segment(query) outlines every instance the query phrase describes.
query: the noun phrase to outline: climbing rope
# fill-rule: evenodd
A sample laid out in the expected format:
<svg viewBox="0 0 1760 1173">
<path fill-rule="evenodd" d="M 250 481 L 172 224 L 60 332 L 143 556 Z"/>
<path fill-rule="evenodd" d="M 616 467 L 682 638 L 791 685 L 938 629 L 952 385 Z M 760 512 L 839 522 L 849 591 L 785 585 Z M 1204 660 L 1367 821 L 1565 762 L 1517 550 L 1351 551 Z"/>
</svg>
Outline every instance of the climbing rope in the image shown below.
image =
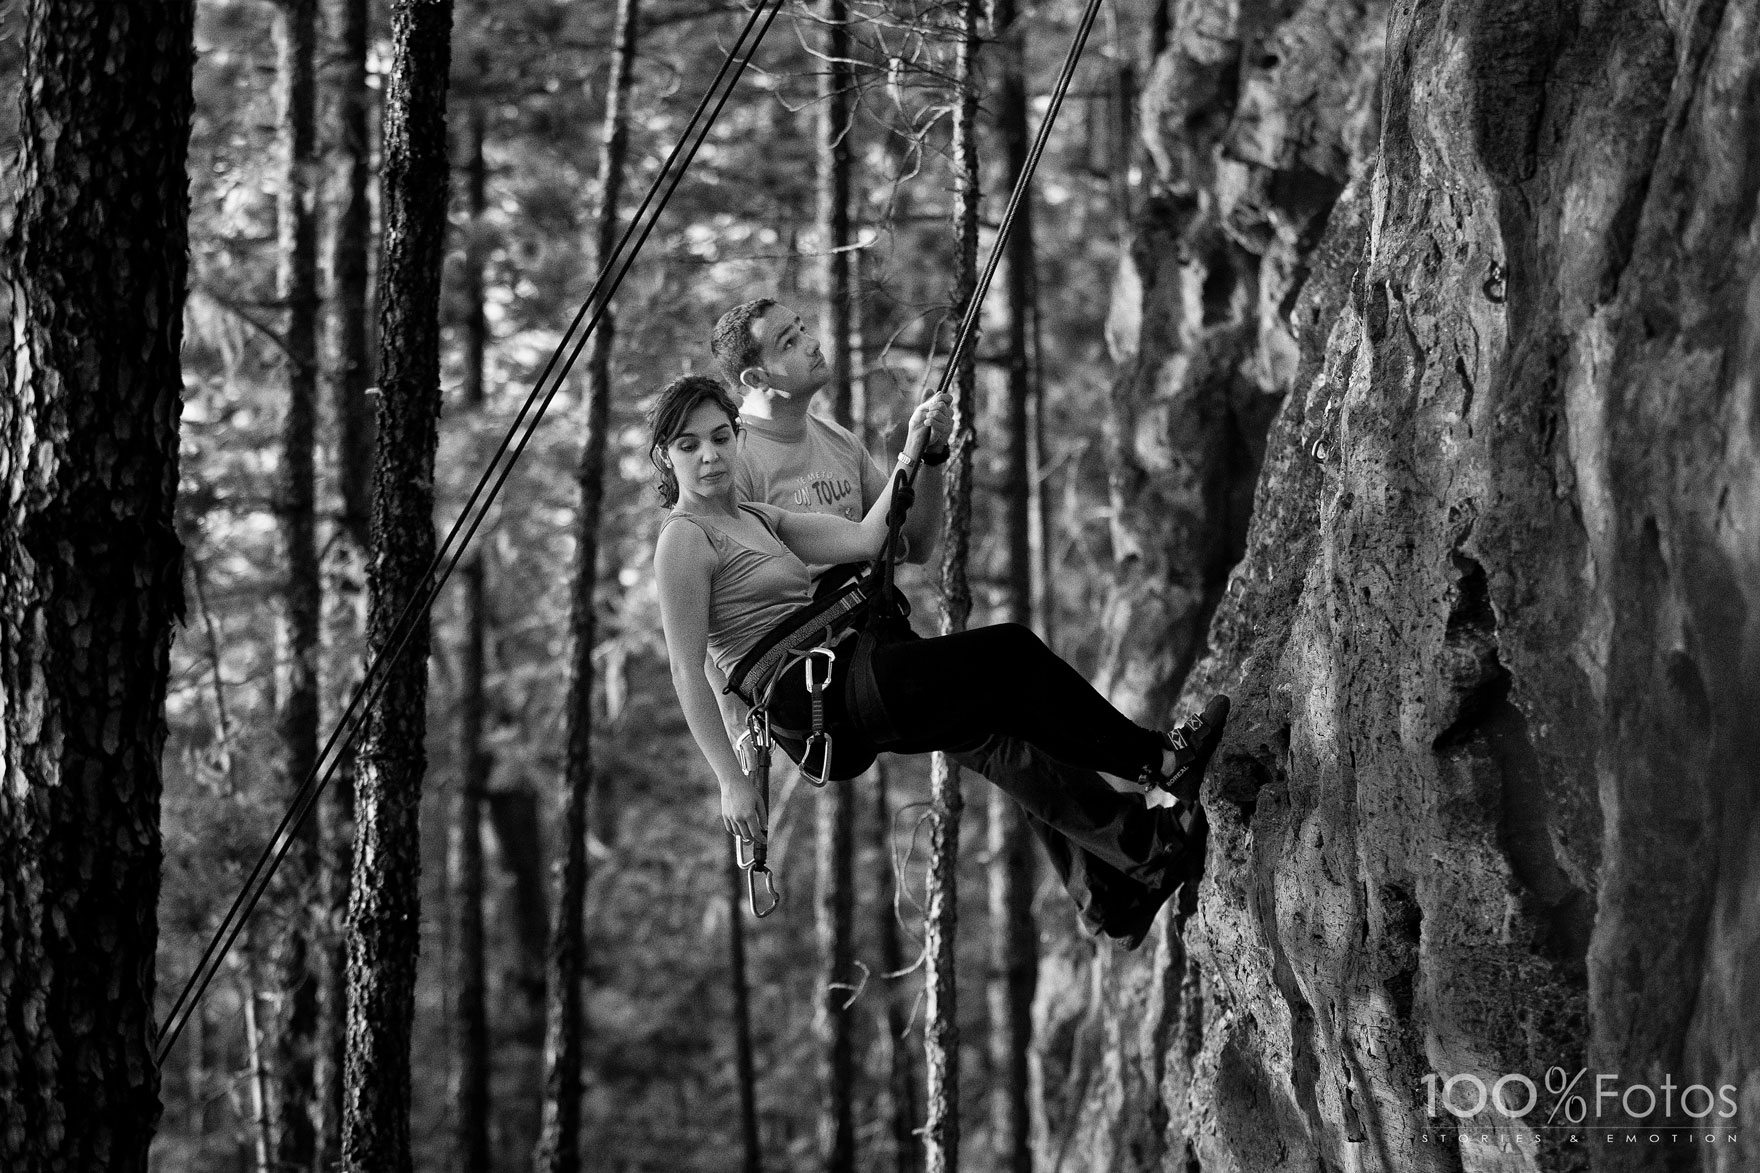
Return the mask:
<svg viewBox="0 0 1760 1173">
<path fill-rule="evenodd" d="M 979 314 L 1042 155 L 1099 11 L 1101 0 L 1089 0 L 1068 51 L 1046 113 L 1036 133 L 1025 162 L 1015 182 L 980 279 L 966 305 L 958 333 L 938 383 L 925 399 L 949 391 L 964 352 L 974 341 Z M 921 452 L 912 452 L 909 467 L 895 472 L 892 506 L 889 511 L 887 536 L 875 563 L 878 585 L 876 599 L 888 597 L 900 531 L 914 497 L 914 486 Z"/>
<path fill-rule="evenodd" d="M 206 948 L 167 1017 L 156 1044 L 156 1060 L 162 1067 L 198 1003 L 294 842 L 294 835 L 328 784 L 363 724 L 355 714 L 375 702 L 389 680 L 389 667 L 403 655 L 415 631 L 455 569 L 627 273 L 781 9 L 784 0 L 758 0 L 610 256 L 602 259 L 597 277 L 581 307 L 550 356 L 421 580 L 428 588 L 419 585 L 401 612 L 383 650 L 371 663 L 313 767 L 297 789 L 293 801 Z"/>
</svg>

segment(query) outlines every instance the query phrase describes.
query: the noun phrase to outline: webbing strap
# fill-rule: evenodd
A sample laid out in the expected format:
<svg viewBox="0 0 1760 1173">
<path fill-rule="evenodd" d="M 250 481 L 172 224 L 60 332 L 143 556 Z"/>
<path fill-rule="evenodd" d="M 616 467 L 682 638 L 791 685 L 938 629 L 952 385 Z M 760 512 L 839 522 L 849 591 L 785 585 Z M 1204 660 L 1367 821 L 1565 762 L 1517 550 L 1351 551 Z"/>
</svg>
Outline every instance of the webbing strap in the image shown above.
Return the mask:
<svg viewBox="0 0 1760 1173">
<path fill-rule="evenodd" d="M 733 671 L 725 690 L 733 692 L 749 705 L 760 690 L 771 680 L 790 655 L 818 641 L 828 633 L 837 634 L 840 622 L 867 601 L 867 591 L 859 584 L 853 584 L 821 607 L 809 607 L 782 624 L 762 640 Z M 798 618 L 798 626 L 790 626 Z"/>
</svg>

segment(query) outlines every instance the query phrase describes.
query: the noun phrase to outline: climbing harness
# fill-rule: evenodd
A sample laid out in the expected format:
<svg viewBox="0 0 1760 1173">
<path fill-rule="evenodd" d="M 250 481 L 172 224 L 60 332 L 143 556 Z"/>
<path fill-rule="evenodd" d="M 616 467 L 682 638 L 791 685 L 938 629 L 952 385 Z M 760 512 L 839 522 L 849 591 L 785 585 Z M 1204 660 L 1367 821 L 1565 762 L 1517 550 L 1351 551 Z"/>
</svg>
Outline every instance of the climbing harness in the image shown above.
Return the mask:
<svg viewBox="0 0 1760 1173">
<path fill-rule="evenodd" d="M 735 694 L 749 706 L 745 730 L 735 748 L 759 792 L 761 810 L 768 814 L 770 772 L 777 733 L 801 743 L 801 751 L 791 754 L 801 766 L 802 776 L 813 787 L 822 788 L 834 779 L 834 736 L 827 722 L 826 697 L 837 663 L 837 648 L 854 629 L 854 618 L 868 599 L 867 583 L 858 577 L 797 612 L 760 641 L 734 669 L 724 692 Z M 755 917 L 767 917 L 782 901 L 762 843 L 754 844 L 747 855 L 747 841 L 736 836 L 736 858 L 747 875 L 749 905 Z M 797 664 L 803 669 L 811 719 L 806 729 L 775 725 L 770 708 L 778 685 Z M 769 905 L 759 908 L 759 877 L 768 893 Z M 870 752 L 852 773 L 859 773 L 873 760 Z M 809 761 L 816 748 L 819 754 L 817 777 Z"/>
<path fill-rule="evenodd" d="M 758 0 L 610 255 L 602 259 L 599 273 L 576 315 L 548 359 L 484 471 L 363 677 L 313 765 L 174 1003 L 156 1041 L 155 1058 L 162 1067 L 190 1017 L 296 839 L 295 834 L 331 780 L 364 723 L 364 717 L 389 682 L 389 669 L 407 650 L 416 631 L 460 561 L 579 356 L 606 313 L 612 299 L 783 6 L 784 0 Z"/>
</svg>

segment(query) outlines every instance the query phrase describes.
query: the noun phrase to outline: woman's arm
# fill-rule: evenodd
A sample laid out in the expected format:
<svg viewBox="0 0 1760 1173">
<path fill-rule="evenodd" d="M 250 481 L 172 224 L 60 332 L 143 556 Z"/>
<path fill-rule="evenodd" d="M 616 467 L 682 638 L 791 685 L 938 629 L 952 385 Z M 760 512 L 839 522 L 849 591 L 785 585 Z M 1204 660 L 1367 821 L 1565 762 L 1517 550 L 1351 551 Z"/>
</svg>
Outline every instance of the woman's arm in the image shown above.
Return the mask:
<svg viewBox="0 0 1760 1173">
<path fill-rule="evenodd" d="M 755 784 L 744 772 L 723 729 L 720 711 L 704 670 L 711 582 L 716 557 L 705 535 L 693 524 L 668 525 L 662 532 L 655 554 L 656 579 L 673 684 L 689 729 L 720 783 L 723 820 L 729 831 L 745 839 L 763 843 L 768 819 Z"/>
</svg>

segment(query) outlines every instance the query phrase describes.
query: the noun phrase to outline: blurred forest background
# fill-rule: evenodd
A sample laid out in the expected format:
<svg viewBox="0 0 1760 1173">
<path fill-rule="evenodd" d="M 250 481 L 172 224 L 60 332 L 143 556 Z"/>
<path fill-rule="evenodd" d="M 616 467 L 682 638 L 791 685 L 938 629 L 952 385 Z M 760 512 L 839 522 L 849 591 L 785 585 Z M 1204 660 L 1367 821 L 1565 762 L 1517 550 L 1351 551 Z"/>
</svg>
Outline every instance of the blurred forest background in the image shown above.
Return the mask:
<svg viewBox="0 0 1760 1173">
<path fill-rule="evenodd" d="M 838 21 L 824 4 L 788 6 L 618 294 L 606 491 L 598 538 L 594 773 L 585 922 L 583 1139 L 595 1170 L 722 1170 L 744 1161 L 732 930 L 742 918 L 757 1120 L 767 1169 L 819 1168 L 822 1099 L 815 795 L 785 770 L 774 807 L 772 861 L 788 903 L 754 931 L 720 829 L 715 788 L 685 730 L 667 676 L 649 563 L 659 512 L 648 483 L 641 416 L 657 386 L 680 371 L 707 370 L 709 326 L 732 303 L 768 294 L 815 316 L 824 298 L 823 123 L 827 30 L 847 33 L 852 413 L 882 459 L 948 343 L 957 234 L 951 138 L 957 5 L 853 0 Z M 317 694 L 326 735 L 360 672 L 365 419 L 374 390 L 347 357 L 375 315 L 348 295 L 348 267 L 378 248 L 349 237 L 351 187 L 376 167 L 388 14 L 365 0 L 202 0 L 198 7 L 181 481 L 177 502 L 188 613 L 173 650 L 163 812 L 165 859 L 159 970 L 161 1019 L 280 817 L 292 788 L 282 735 L 295 684 L 289 612 L 322 600 Z M 546 945 L 561 832 L 569 644 L 584 399 L 579 372 L 565 386 L 474 545 L 477 569 L 453 582 L 435 610 L 423 808 L 421 954 L 412 1070 L 416 1167 L 461 1170 L 485 1147 L 496 1169 L 528 1168 L 541 1125 Z M 447 527 L 592 282 L 615 12 L 611 3 L 457 0 L 448 116 L 454 163 L 442 318 L 443 410 L 436 524 Z M 1068 658 L 1093 671 L 1111 563 L 1104 430 L 1114 365 L 1104 340 L 1110 287 L 1132 211 L 1134 81 L 1166 31 L 1164 3 L 1123 0 L 1107 4 L 1035 183 L 1030 415 L 1032 568 L 1009 556 L 1008 405 L 1003 293 L 992 293 L 980 350 L 972 569 L 976 624 L 1002 616 L 1031 573 L 1032 619 Z M 339 956 L 347 811 L 345 774 L 207 994 L 164 1074 L 157 1168 L 283 1168 L 291 1097 L 336 1095 L 326 1066 L 320 959 Z M 855 1045 L 857 1168 L 913 1167 L 920 1124 L 926 761 L 897 759 L 856 785 L 855 939 L 847 1010 Z M 644 190 L 745 15 L 734 3 L 648 0 L 640 6 L 629 105 L 626 192 Z M 963 855 L 960 1006 L 968 1167 L 1006 1167 L 1008 1145 L 991 1136 L 990 959 L 983 804 L 972 805 Z M 1038 120 L 1080 11 L 1070 0 L 1043 0 L 1018 14 L 1025 90 L 999 87 L 1005 59 L 993 39 L 979 52 L 984 248 L 1006 195 L 1003 119 Z M 289 496 L 290 386 L 302 383 L 296 347 L 315 344 L 320 378 L 302 393 L 315 430 L 315 496 Z M 367 154 L 349 142 L 350 29 L 365 52 Z M 290 563 L 286 525 L 307 510 L 317 566 Z M 1066 900 L 1040 888 L 1041 931 L 1074 930 Z M 304 139 L 289 131 L 290 86 L 316 83 Z M 914 567 L 904 581 L 932 627 L 933 582 Z M 318 1155 L 334 1142 L 335 1110 L 315 1104 Z M 5 78 L 16 78 L 18 20 L 8 13 Z M 315 1079 L 289 1030 L 318 1035 Z M 309 938 L 312 955 L 290 971 L 285 942 Z"/>
</svg>

